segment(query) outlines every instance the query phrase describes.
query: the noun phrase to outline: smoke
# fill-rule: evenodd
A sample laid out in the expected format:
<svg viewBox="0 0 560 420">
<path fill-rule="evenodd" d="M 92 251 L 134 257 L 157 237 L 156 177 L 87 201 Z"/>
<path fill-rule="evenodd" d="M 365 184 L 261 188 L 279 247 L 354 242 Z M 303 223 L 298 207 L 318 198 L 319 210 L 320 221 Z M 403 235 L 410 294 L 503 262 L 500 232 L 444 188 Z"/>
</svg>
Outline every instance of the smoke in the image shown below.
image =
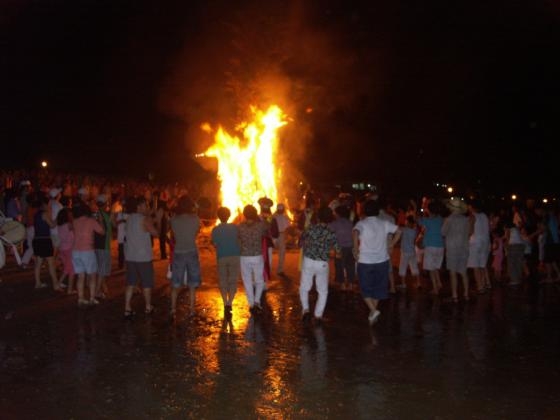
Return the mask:
<svg viewBox="0 0 560 420">
<path fill-rule="evenodd" d="M 297 186 L 307 176 L 319 176 L 332 169 L 325 157 L 334 156 L 333 163 L 342 167 L 352 160 L 353 146 L 361 140 L 353 120 L 356 113 L 371 112 L 366 99 L 364 111 L 364 95 L 360 92 L 372 90 L 371 68 L 364 67 L 355 49 L 350 52 L 339 35 L 343 29 L 331 24 L 325 26 L 316 10 L 306 9 L 305 2 L 294 1 L 290 3 L 278 2 L 248 2 L 234 11 L 224 3 L 214 2 L 200 10 L 201 29 L 195 37 L 191 36 L 187 39 L 183 50 L 177 57 L 161 91 L 159 105 L 161 111 L 185 122 L 186 128 L 184 143 L 188 152 L 199 153 L 207 149 L 213 141 L 212 137 L 200 129 L 201 123 L 208 122 L 213 126 L 220 124 L 232 132 L 236 124 L 247 116 L 250 104 L 264 109 L 273 103 L 279 105 L 288 116 L 289 124 L 281 129 L 281 170 L 285 184 Z"/>
</svg>

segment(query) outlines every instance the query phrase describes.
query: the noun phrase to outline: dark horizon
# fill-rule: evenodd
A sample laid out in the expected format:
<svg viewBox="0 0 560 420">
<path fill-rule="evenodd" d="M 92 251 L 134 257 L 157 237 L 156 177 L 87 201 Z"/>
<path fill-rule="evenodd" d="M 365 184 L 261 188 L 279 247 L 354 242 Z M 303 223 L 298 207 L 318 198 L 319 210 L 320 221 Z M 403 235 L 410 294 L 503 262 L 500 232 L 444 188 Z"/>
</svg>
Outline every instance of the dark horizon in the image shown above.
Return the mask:
<svg viewBox="0 0 560 420">
<path fill-rule="evenodd" d="M 168 2 L 163 6 L 148 1 L 100 2 L 60 2 L 13 0 L 0 8 L 0 34 L 2 38 L 2 128 L 5 147 L 0 159 L 1 167 L 33 167 L 46 158 L 54 168 L 117 173 L 199 176 L 202 171 L 191 157 L 209 144 L 197 127 L 203 120 L 232 127 L 251 101 L 261 106 L 279 102 L 293 120 L 282 135 L 293 175 L 317 183 L 344 183 L 368 179 L 386 185 L 418 187 L 435 181 L 490 190 L 556 192 L 556 155 L 549 150 L 560 133 L 554 110 L 560 87 L 560 65 L 554 54 L 560 38 L 560 8 L 547 1 L 487 4 L 480 2 L 451 5 L 445 2 L 404 4 L 377 2 L 272 2 L 264 4 L 246 0 L 233 9 L 228 2 Z"/>
</svg>

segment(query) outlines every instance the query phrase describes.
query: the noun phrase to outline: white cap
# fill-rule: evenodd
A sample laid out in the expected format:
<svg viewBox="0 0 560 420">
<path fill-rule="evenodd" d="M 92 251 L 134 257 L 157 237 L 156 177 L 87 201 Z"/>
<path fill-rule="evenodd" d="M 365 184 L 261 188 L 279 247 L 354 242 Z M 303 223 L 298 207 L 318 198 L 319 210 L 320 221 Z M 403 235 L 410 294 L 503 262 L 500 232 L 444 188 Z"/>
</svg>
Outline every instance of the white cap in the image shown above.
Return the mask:
<svg viewBox="0 0 560 420">
<path fill-rule="evenodd" d="M 86 195 L 89 194 L 89 189 L 88 191 L 87 187 L 83 187 L 78 190 L 78 194 L 82 195 Z"/>
<path fill-rule="evenodd" d="M 62 189 L 58 188 L 52 188 L 49 192 L 49 196 L 52 198 L 56 198 L 62 191 Z"/>
<path fill-rule="evenodd" d="M 99 194 L 96 199 L 97 202 L 100 203 L 107 203 L 107 196 L 103 194 Z"/>
</svg>

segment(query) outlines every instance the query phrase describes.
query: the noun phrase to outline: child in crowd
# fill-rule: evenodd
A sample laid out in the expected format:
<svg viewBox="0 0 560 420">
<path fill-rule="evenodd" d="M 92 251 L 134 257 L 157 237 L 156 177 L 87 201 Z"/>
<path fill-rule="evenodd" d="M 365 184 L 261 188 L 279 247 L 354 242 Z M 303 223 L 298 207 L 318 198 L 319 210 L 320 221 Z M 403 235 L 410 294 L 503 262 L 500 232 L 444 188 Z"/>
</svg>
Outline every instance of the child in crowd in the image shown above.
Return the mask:
<svg viewBox="0 0 560 420">
<path fill-rule="evenodd" d="M 492 268 L 495 280 L 502 282 L 502 271 L 504 259 L 504 236 L 505 234 L 503 229 L 497 226 L 492 232 Z"/>
<path fill-rule="evenodd" d="M 74 288 L 75 282 L 75 274 L 72 259 L 72 249 L 74 241 L 74 234 L 71 222 L 71 213 L 68 208 L 64 207 L 59 212 L 57 216 L 58 234 L 60 242 L 60 246 L 58 256 L 61 261 L 63 270 L 62 269 L 62 274 L 59 280 L 59 286 L 63 288 L 63 280 L 68 276 L 68 283 L 67 292 L 69 295 L 77 293 Z"/>
<path fill-rule="evenodd" d="M 417 257 L 415 247 L 418 230 L 415 219 L 412 215 L 406 216 L 406 222 L 405 226 L 401 228 L 402 233 L 401 238 L 401 248 L 399 268 L 399 274 L 401 281 L 399 288 L 406 289 L 406 280 L 405 282 L 408 266 L 416 281 L 416 287 L 420 288 L 421 284 Z"/>
</svg>

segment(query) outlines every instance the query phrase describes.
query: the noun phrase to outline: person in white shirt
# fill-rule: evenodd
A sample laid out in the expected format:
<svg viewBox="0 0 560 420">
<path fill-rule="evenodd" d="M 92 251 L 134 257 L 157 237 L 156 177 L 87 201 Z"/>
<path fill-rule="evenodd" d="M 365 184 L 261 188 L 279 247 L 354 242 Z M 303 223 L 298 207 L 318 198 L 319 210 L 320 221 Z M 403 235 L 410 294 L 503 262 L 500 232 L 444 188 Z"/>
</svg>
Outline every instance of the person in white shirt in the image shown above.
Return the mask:
<svg viewBox="0 0 560 420">
<path fill-rule="evenodd" d="M 381 313 L 377 308 L 379 301 L 388 297 L 390 261 L 389 251 L 400 238 L 401 233 L 397 225 L 380 217 L 380 207 L 377 200 L 367 200 L 363 207 L 365 217 L 356 224 L 353 231 L 353 253 L 358 264 L 357 269 L 360 286 L 364 300 L 369 309 L 368 321 L 372 326 L 378 319 Z M 389 234 L 393 235 L 389 243 Z"/>
</svg>

